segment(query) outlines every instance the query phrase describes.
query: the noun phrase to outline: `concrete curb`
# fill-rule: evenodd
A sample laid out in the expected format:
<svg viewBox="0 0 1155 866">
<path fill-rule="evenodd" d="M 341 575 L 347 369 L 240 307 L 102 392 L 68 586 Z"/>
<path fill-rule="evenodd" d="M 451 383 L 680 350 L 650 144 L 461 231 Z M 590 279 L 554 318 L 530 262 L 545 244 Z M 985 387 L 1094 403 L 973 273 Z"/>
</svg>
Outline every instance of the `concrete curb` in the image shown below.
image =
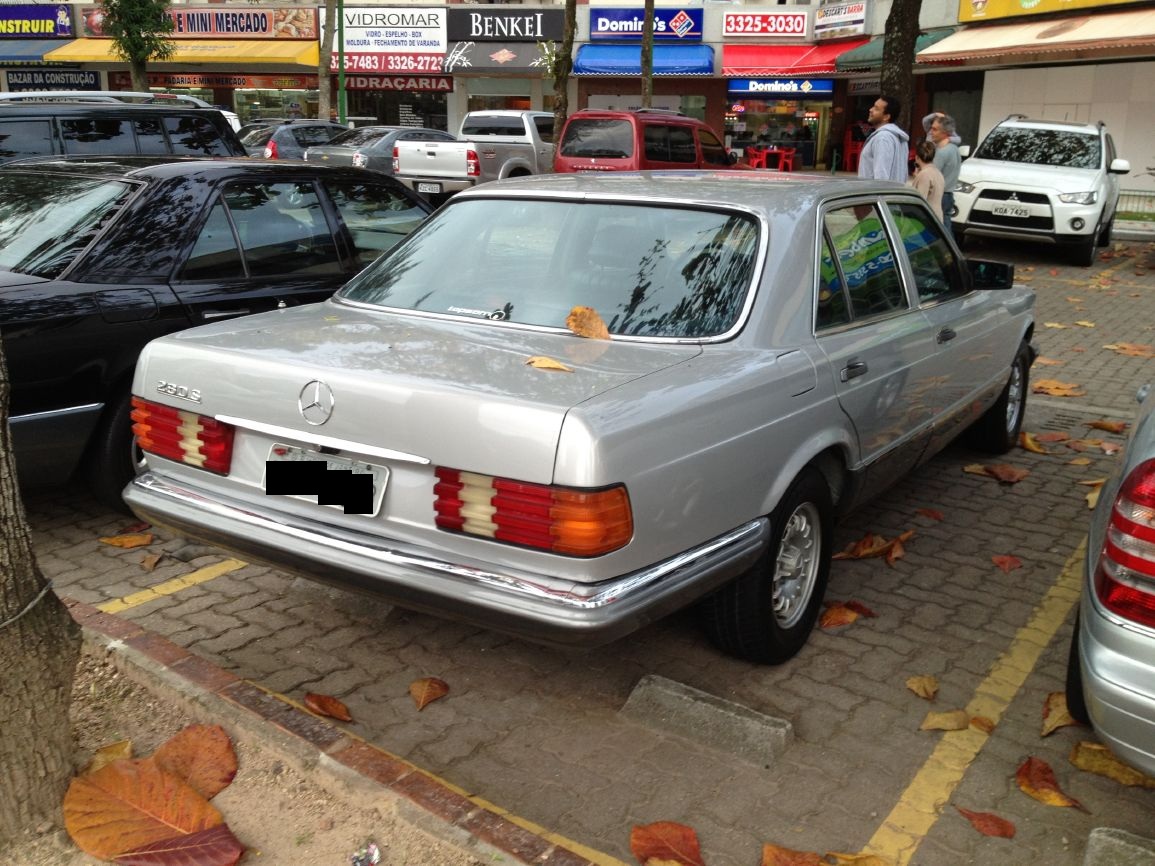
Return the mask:
<svg viewBox="0 0 1155 866">
<path fill-rule="evenodd" d="M 1155 840 L 1143 838 L 1115 828 L 1100 827 L 1092 830 L 1082 866 L 1155 866 Z"/>
<path fill-rule="evenodd" d="M 272 693 L 215 666 L 166 639 L 131 622 L 70 598 L 61 598 L 83 630 L 85 646 L 108 654 L 122 673 L 162 697 L 175 699 L 198 718 L 232 727 L 333 792 L 367 790 L 385 799 L 398 818 L 486 862 L 512 862 L 536 866 L 599 866 L 597 862 L 566 847 L 541 828 L 519 826 L 498 808 L 470 796 L 398 757 L 388 753 L 280 695 Z"/>
</svg>

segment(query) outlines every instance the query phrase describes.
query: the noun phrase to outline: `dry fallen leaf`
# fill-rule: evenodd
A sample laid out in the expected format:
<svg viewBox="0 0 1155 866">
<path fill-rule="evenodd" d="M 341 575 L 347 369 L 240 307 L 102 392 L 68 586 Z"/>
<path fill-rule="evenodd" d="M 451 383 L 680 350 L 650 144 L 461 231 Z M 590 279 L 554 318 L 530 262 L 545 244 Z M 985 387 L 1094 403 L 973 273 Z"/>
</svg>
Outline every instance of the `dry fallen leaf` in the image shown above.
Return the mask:
<svg viewBox="0 0 1155 866">
<path fill-rule="evenodd" d="M 1013 838 L 1016 831 L 1015 824 L 990 812 L 975 812 L 956 806 L 957 810 L 967 819 L 976 830 L 986 836 L 992 837 Z"/>
<path fill-rule="evenodd" d="M 1100 447 L 1106 455 L 1113 455 L 1119 452 L 1122 448 L 1122 444 L 1103 442 Z"/>
<path fill-rule="evenodd" d="M 913 537 L 915 530 L 907 530 L 895 538 L 889 540 L 882 536 L 872 533 L 868 533 L 856 542 L 851 543 L 841 552 L 834 554 L 833 559 L 861 559 L 884 556 L 888 564 L 893 566 L 894 561 L 902 557 L 905 551 L 903 545 Z"/>
<path fill-rule="evenodd" d="M 148 522 L 142 521 L 138 521 L 122 528 L 115 534 L 119 535 L 141 533 L 148 530 L 152 527 Z"/>
<path fill-rule="evenodd" d="M 859 618 L 860 614 L 845 603 L 837 602 L 827 603 L 826 609 L 822 614 L 819 621 L 820 628 L 835 628 L 851 624 Z"/>
<path fill-rule="evenodd" d="M 124 549 L 130 549 L 145 546 L 152 543 L 153 537 L 151 533 L 135 533 L 99 538 L 99 542 L 112 546 Z"/>
<path fill-rule="evenodd" d="M 1079 801 L 1065 794 L 1059 787 L 1053 771 L 1048 762 L 1030 755 L 1016 770 L 1016 781 L 1020 789 L 1029 796 L 1045 804 L 1060 807 L 1073 807 L 1086 812 L 1088 811 Z"/>
<path fill-rule="evenodd" d="M 1080 320 L 1075 322 L 1076 325 L 1087 328 L 1092 328 L 1096 327 L 1095 323 L 1090 321 Z"/>
<path fill-rule="evenodd" d="M 993 720 L 988 717 L 982 716 L 976 716 L 971 718 L 970 722 L 970 726 L 989 735 L 994 731 L 996 724 Z"/>
<path fill-rule="evenodd" d="M 692 828 L 678 823 L 665 821 L 642 825 L 635 825 L 630 831 L 630 849 L 639 862 L 645 866 L 652 866 L 656 863 L 684 866 L 704 866 L 696 833 Z"/>
<path fill-rule="evenodd" d="M 123 740 L 100 748 L 94 754 L 88 765 L 84 768 L 83 773 L 94 773 L 116 760 L 131 759 L 133 755 L 133 748 L 131 740 Z"/>
<path fill-rule="evenodd" d="M 1030 433 L 1022 430 L 1019 435 L 1019 446 L 1025 450 L 1035 453 L 1044 454 L 1050 453 L 1040 445 L 1036 437 Z"/>
<path fill-rule="evenodd" d="M 603 320 L 594 308 L 586 306 L 574 306 L 566 318 L 566 325 L 570 331 L 579 336 L 592 339 L 609 340 L 610 336 L 608 328 Z"/>
<path fill-rule="evenodd" d="M 1070 326 L 1064 324 L 1053 322 L 1046 322 L 1043 327 L 1054 329 L 1066 329 Z"/>
<path fill-rule="evenodd" d="M 1059 366 L 1064 364 L 1066 362 L 1042 356 L 1038 356 L 1034 363 L 1041 366 Z"/>
<path fill-rule="evenodd" d="M 1107 349 L 1112 350 L 1122 355 L 1128 356 L 1148 358 L 1155 358 L 1155 346 L 1144 344 L 1139 344 L 1124 342 L 1118 342 L 1120 343 L 1108 344 L 1103 347 Z"/>
<path fill-rule="evenodd" d="M 154 553 L 152 554 L 148 554 L 143 557 L 140 564 L 143 570 L 150 572 L 154 570 L 159 563 L 163 559 L 164 553 Z"/>
<path fill-rule="evenodd" d="M 1011 555 L 995 555 L 990 558 L 992 562 L 1006 573 L 1022 567 L 1022 562 L 1018 557 Z"/>
<path fill-rule="evenodd" d="M 919 515 L 935 521 L 943 521 L 945 518 L 944 513 L 936 509 L 926 508 L 920 508 L 915 512 Z"/>
<path fill-rule="evenodd" d="M 1053 443 L 1064 442 L 1070 439 L 1070 435 L 1063 432 L 1053 431 L 1037 434 L 1035 437 L 1036 441 L 1043 443 Z"/>
<path fill-rule="evenodd" d="M 525 363 L 530 366 L 539 369 L 560 371 L 563 372 L 573 372 L 573 369 L 562 363 L 554 359 L 544 356 L 531 356 Z"/>
<path fill-rule="evenodd" d="M 1073 296 L 1069 296 L 1065 299 L 1069 302 L 1074 303 L 1080 303 L 1084 302 L 1084 298 Z"/>
<path fill-rule="evenodd" d="M 1069 713 L 1064 692 L 1051 692 L 1046 698 L 1043 709 L 1043 721 L 1041 736 L 1045 737 L 1062 727 L 1079 724 Z"/>
<path fill-rule="evenodd" d="M 836 852 L 827 852 L 825 856 L 829 859 L 833 859 L 836 866 L 892 866 L 889 862 L 876 855 L 844 853 Z"/>
<path fill-rule="evenodd" d="M 1006 464 L 996 464 L 986 466 L 986 473 L 1003 483 L 1012 484 L 1016 483 L 1024 479 L 1030 474 L 1029 470 L 1023 469 Z"/>
<path fill-rule="evenodd" d="M 916 675 L 908 678 L 905 682 L 906 687 L 918 696 L 928 700 L 933 700 L 937 694 L 939 687 L 937 678 L 932 675 Z"/>
<path fill-rule="evenodd" d="M 970 724 L 970 718 L 966 711 L 961 709 L 945 712 L 929 712 L 920 726 L 919 730 L 932 730 L 953 731 L 966 729 Z"/>
<path fill-rule="evenodd" d="M 435 677 L 426 677 L 412 682 L 409 687 L 409 691 L 419 712 L 430 703 L 443 697 L 449 693 L 449 685 L 444 681 Z"/>
<path fill-rule="evenodd" d="M 1048 379 L 1041 379 L 1032 384 L 1032 389 L 1034 393 L 1046 394 L 1051 396 L 1068 397 L 1085 396 L 1086 392 L 1076 383 L 1069 383 Z"/>
<path fill-rule="evenodd" d="M 1130 427 L 1129 423 L 1125 421 L 1112 421 L 1102 419 L 1088 422 L 1087 426 L 1096 429 L 1117 434 L 1122 434 Z"/>
<path fill-rule="evenodd" d="M 1094 509 L 1098 502 L 1102 486 L 1106 482 L 1106 478 L 1095 479 L 1076 482 L 1079 484 L 1094 488 L 1085 495 L 1085 499 L 1089 510 Z"/>
<path fill-rule="evenodd" d="M 346 706 L 339 700 L 331 696 L 308 692 L 305 696 L 305 706 L 314 713 L 347 722 L 352 722 L 353 720 Z"/>
<path fill-rule="evenodd" d="M 1090 458 L 1084 457 L 1079 457 L 1068 461 L 1068 465 L 1083 466 L 1089 465 L 1093 462 Z"/>
<path fill-rule="evenodd" d="M 1109 778 L 1123 785 L 1151 789 L 1155 789 L 1155 779 L 1119 761 L 1106 746 L 1096 742 L 1082 741 L 1073 746 L 1069 760 L 1079 769 Z"/>
<path fill-rule="evenodd" d="M 761 866 L 823 866 L 822 858 L 818 853 L 800 851 L 765 843 L 762 852 Z"/>
</svg>

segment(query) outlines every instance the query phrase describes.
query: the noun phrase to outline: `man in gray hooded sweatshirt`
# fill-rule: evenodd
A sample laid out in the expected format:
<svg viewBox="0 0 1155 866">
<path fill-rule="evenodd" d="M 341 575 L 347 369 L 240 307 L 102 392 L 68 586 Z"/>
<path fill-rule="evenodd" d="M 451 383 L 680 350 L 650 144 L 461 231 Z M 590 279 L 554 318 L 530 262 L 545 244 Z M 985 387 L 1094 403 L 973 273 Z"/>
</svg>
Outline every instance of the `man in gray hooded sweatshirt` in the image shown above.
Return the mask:
<svg viewBox="0 0 1155 866">
<path fill-rule="evenodd" d="M 878 98 L 868 111 L 868 122 L 874 128 L 867 138 L 859 159 L 858 175 L 865 178 L 882 179 L 905 183 L 908 177 L 909 135 L 893 122 L 901 113 L 901 105 L 898 99 L 892 96 L 884 95 Z"/>
</svg>

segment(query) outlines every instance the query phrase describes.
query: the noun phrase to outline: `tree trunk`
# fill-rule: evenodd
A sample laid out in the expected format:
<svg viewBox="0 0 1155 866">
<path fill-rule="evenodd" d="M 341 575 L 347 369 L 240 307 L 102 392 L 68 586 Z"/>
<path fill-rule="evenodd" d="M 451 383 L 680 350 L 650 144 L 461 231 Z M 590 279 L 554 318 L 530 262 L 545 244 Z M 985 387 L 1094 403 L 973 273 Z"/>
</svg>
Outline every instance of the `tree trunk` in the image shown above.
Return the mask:
<svg viewBox="0 0 1155 866">
<path fill-rule="evenodd" d="M 61 824 L 61 803 L 72 772 L 72 737 L 68 710 L 80 644 L 80 630 L 57 596 L 50 590 L 40 597 L 47 584 L 35 561 L 20 494 L 17 487 L 8 418 L 10 384 L 0 344 L 0 624 L 0 663 L 0 773 L 5 781 L 0 799 L 0 843 L 15 839 L 45 823 Z"/>
<path fill-rule="evenodd" d="M 148 92 L 149 88 L 147 75 L 146 64 L 144 61 L 134 61 L 130 63 L 130 71 L 132 83 L 132 90 L 139 92 Z"/>
<path fill-rule="evenodd" d="M 919 22 L 922 0 L 894 0 L 886 21 L 881 74 L 881 92 L 897 97 L 901 101 L 902 109 L 900 117 L 893 117 L 892 121 L 901 128 L 910 130 L 911 124 L 915 89 L 913 67 L 916 41 L 919 34 Z"/>
<path fill-rule="evenodd" d="M 331 76 L 330 71 L 335 32 L 337 28 L 337 0 L 325 0 L 325 24 L 318 62 L 318 118 L 323 120 L 330 119 L 332 115 L 331 90 Z"/>
<path fill-rule="evenodd" d="M 643 108 L 651 108 L 653 95 L 653 59 L 654 37 L 654 0 L 645 0 L 644 9 L 644 24 L 641 49 L 641 78 L 642 86 L 641 103 Z"/>
<path fill-rule="evenodd" d="M 568 83 L 573 64 L 572 58 L 576 27 L 576 10 L 577 0 L 565 0 L 563 38 L 561 46 L 556 49 L 551 71 L 554 82 L 554 124 L 553 133 L 555 158 L 561 143 L 561 132 L 568 116 Z"/>
</svg>

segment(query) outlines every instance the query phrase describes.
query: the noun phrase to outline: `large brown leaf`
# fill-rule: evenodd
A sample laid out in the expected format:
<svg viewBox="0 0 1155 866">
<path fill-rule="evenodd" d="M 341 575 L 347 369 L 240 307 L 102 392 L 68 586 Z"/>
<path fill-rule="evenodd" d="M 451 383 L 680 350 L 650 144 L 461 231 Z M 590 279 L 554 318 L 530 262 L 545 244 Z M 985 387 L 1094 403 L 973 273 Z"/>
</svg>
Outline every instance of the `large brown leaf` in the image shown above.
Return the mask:
<svg viewBox="0 0 1155 866">
<path fill-rule="evenodd" d="M 929 712 L 920 726 L 920 730 L 934 730 L 951 731 L 964 730 L 970 726 L 970 718 L 966 711 L 961 709 L 945 712 Z"/>
<path fill-rule="evenodd" d="M 1011 838 L 1015 836 L 1016 828 L 1013 823 L 993 813 L 985 812 L 976 812 L 956 806 L 957 810 L 969 821 L 976 830 L 986 836 L 1006 838 Z"/>
<path fill-rule="evenodd" d="M 1064 692 L 1053 692 L 1048 695 L 1044 703 L 1043 712 L 1043 724 L 1041 732 L 1041 736 L 1045 737 L 1064 726 L 1079 724 L 1069 713 Z"/>
<path fill-rule="evenodd" d="M 1079 769 L 1109 778 L 1124 785 L 1151 789 L 1155 789 L 1155 779 L 1121 762 L 1102 744 L 1082 740 L 1073 747 L 1069 759 Z"/>
<path fill-rule="evenodd" d="M 910 677 L 905 681 L 906 687 L 919 696 L 927 700 L 934 700 L 939 688 L 939 684 L 936 677 L 932 675 L 919 675 Z"/>
<path fill-rule="evenodd" d="M 129 760 L 115 762 L 94 773 L 74 779 L 66 793 L 63 806 L 66 830 L 79 848 L 95 857 L 108 860 L 150 844 L 208 829 L 224 822 L 220 812 L 181 779 L 164 772 L 153 760 Z"/>
<path fill-rule="evenodd" d="M 766 842 L 763 847 L 761 866 L 823 866 L 822 856 L 817 853 L 801 851 L 777 846 Z"/>
<path fill-rule="evenodd" d="M 412 682 L 409 687 L 409 691 L 418 711 L 422 710 L 428 704 L 441 698 L 448 694 L 450 689 L 446 682 L 436 677 L 427 677 Z"/>
<path fill-rule="evenodd" d="M 1080 802 L 1064 793 L 1059 787 L 1053 771 L 1048 762 L 1030 755 L 1016 770 L 1016 781 L 1022 791 L 1033 798 L 1045 804 L 1060 807 L 1073 807 L 1083 811 L 1089 812 Z"/>
<path fill-rule="evenodd" d="M 1088 423 L 1087 426 L 1096 429 L 1117 434 L 1122 434 L 1128 429 L 1129 423 L 1125 421 L 1115 421 L 1100 419 Z"/>
<path fill-rule="evenodd" d="M 189 725 L 157 749 L 152 758 L 161 769 L 182 779 L 206 799 L 210 800 L 231 783 L 237 772 L 238 767 L 236 754 L 228 734 L 218 725 L 198 725 Z"/>
<path fill-rule="evenodd" d="M 152 543 L 153 537 L 151 533 L 131 533 L 99 538 L 99 541 L 108 545 L 125 549 L 130 549 L 138 547 L 146 546 Z"/>
<path fill-rule="evenodd" d="M 115 862 L 124 866 L 235 866 L 246 849 L 224 823 L 210 829 L 153 843 L 117 857 Z"/>
<path fill-rule="evenodd" d="M 305 706 L 314 713 L 346 722 L 353 722 L 352 717 L 346 705 L 337 698 L 327 695 L 315 693 L 305 693 Z"/>
<path fill-rule="evenodd" d="M 609 340 L 610 336 L 607 326 L 601 317 L 595 309 L 587 306 L 574 306 L 566 317 L 566 326 L 570 331 L 579 336 L 592 339 Z"/>
<path fill-rule="evenodd" d="M 693 829 L 679 823 L 663 821 L 644 825 L 636 825 L 631 829 L 630 840 L 630 850 L 643 866 L 657 862 L 678 864 L 678 866 L 704 866 L 696 834 Z"/>
</svg>

